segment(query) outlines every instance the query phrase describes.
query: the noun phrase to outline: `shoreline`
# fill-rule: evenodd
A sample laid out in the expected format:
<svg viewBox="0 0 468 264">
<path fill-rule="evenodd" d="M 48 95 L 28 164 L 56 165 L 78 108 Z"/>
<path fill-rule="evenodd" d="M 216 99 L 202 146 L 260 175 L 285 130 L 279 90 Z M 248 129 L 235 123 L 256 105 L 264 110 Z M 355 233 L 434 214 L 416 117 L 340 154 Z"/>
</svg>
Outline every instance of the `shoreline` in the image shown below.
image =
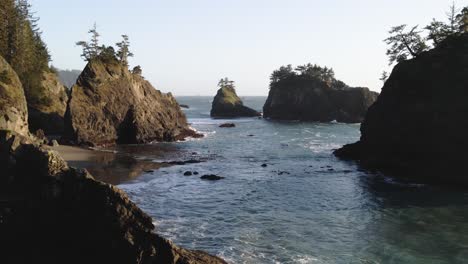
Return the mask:
<svg viewBox="0 0 468 264">
<path fill-rule="evenodd" d="M 153 160 L 137 159 L 129 153 L 122 153 L 115 151 L 110 151 L 98 149 L 89 149 L 75 146 L 63 145 L 54 147 L 50 147 L 51 150 L 58 152 L 61 157 L 68 163 L 70 167 L 74 167 L 88 170 L 93 177 L 97 180 L 114 185 L 116 185 L 136 179 L 146 172 L 156 170 L 165 167 L 172 166 L 167 163 L 154 162 Z"/>
</svg>

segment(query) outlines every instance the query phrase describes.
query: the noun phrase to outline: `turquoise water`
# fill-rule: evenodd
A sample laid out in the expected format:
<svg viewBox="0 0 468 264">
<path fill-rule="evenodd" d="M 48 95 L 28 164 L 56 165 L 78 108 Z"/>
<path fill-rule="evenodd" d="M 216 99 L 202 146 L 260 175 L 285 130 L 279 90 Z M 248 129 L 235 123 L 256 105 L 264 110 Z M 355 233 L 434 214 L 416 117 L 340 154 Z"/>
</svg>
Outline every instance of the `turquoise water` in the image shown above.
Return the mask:
<svg viewBox="0 0 468 264">
<path fill-rule="evenodd" d="M 120 185 L 138 205 L 154 218 L 157 231 L 182 246 L 207 251 L 233 263 L 468 263 L 468 191 L 443 189 L 422 185 L 400 183 L 385 177 L 360 170 L 354 163 L 337 160 L 332 154 L 332 150 L 359 138 L 359 124 L 330 124 L 269 121 L 255 118 L 235 119 L 236 128 L 221 128 L 217 126 L 227 120 L 212 120 L 209 116 L 211 97 L 178 97 L 179 102 L 192 108 L 185 110 L 192 127 L 205 134 L 206 138 L 174 143 L 160 143 L 142 148 L 141 158 L 150 156 L 151 148 L 158 149 L 158 155 L 155 161 L 194 158 L 205 159 L 202 163 L 170 167 L 146 173 L 137 179 Z M 183 176 L 184 172 L 190 170 L 205 174 L 216 174 L 226 178 L 215 182 L 201 180 L 198 176 Z M 266 97 L 245 97 L 244 103 L 260 111 Z"/>
</svg>

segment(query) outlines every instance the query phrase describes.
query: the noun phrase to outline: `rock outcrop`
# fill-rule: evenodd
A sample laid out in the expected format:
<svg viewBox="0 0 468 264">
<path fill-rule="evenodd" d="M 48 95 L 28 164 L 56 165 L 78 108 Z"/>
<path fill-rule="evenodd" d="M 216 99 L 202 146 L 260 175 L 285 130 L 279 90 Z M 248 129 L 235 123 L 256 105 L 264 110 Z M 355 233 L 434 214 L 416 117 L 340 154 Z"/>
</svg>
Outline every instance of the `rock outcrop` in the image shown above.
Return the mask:
<svg viewBox="0 0 468 264">
<path fill-rule="evenodd" d="M 0 55 L 0 128 L 6 130 L 15 131 L 20 134 L 25 135 L 29 135 L 28 120 L 28 110 L 23 88 L 21 83 L 16 73 L 4 59 Z"/>
<path fill-rule="evenodd" d="M 125 193 L 114 186 L 97 181 L 86 171 L 70 168 L 58 154 L 44 146 L 31 144 L 28 138 L 3 130 L 0 134 L 0 162 L 2 170 L 0 178 L 0 242 L 2 246 L 1 263 L 150 263 L 190 264 L 207 263 L 226 263 L 221 259 L 203 252 L 183 249 L 154 233 L 152 219 L 131 202 Z"/>
<path fill-rule="evenodd" d="M 31 94 L 28 99 L 27 97 L 29 113 L 29 126 L 31 131 L 34 132 L 41 128 L 44 131 L 46 135 L 57 134 L 62 134 L 64 131 L 64 117 L 67 105 L 68 96 L 65 87 L 58 78 L 57 74 L 53 72 L 44 72 L 42 75 L 42 79 L 39 87 L 34 87 L 34 90 L 39 90 L 34 92 L 34 99 Z"/>
<path fill-rule="evenodd" d="M 195 132 L 189 128 L 185 116 L 172 94 L 164 94 L 157 90 L 139 74 L 132 73 L 117 61 L 105 61 L 96 59 L 89 62 L 78 79 L 76 85 L 72 87 L 70 98 L 65 118 L 65 139 L 77 144 L 98 145 L 141 143 L 156 141 L 173 141 L 182 139 L 188 136 L 196 136 Z"/>
<path fill-rule="evenodd" d="M 292 72 L 288 76 L 271 84 L 270 91 L 266 102 L 263 108 L 263 116 L 270 119 L 327 122 L 335 121 L 347 123 L 358 123 L 362 121 L 369 106 L 373 104 L 379 94 L 366 88 L 352 88 L 337 80 L 332 77 L 325 79 L 304 74 L 298 75 Z"/>
<path fill-rule="evenodd" d="M 361 126 L 361 138 L 359 142 L 346 146 L 335 152 L 338 157 L 360 161 L 363 166 L 384 171 L 391 175 L 427 182 L 430 181 L 447 183 L 468 184 L 468 169 L 465 165 L 468 161 L 466 150 L 468 146 L 468 102 L 468 33 L 455 37 L 450 37 L 433 49 L 423 53 L 413 59 L 400 62 L 393 70 L 389 78 L 386 82 L 378 99 L 374 105 L 370 107 L 364 122 Z"/>
<path fill-rule="evenodd" d="M 242 100 L 238 97 L 234 88 L 232 87 L 223 87 L 218 90 L 216 95 L 212 103 L 212 107 L 210 115 L 215 118 L 225 118 L 248 117 L 253 117 L 260 116 L 262 114 L 248 107 L 244 106 Z"/>
</svg>

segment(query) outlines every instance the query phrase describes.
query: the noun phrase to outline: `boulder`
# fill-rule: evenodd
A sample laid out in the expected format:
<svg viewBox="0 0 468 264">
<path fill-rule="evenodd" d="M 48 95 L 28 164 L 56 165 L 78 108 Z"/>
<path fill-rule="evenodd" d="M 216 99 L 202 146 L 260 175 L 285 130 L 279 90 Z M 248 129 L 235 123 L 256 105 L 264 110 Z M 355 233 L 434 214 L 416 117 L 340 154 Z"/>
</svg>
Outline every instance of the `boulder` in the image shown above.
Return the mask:
<svg viewBox="0 0 468 264">
<path fill-rule="evenodd" d="M 200 251 L 187 250 L 179 247 L 155 233 L 152 219 L 132 202 L 124 192 L 114 186 L 97 181 L 86 171 L 70 168 L 60 156 L 46 147 L 28 143 L 21 140 L 21 136 L 10 134 L 0 133 L 0 150 L 8 149 L 0 158 L 0 163 L 9 165 L 10 171 L 2 166 L 2 178 L 9 178 L 0 185 L 0 196 L 3 200 L 0 204 L 0 227 L 2 251 L 0 263 L 159 263 L 186 264 L 211 263 L 227 263 L 219 258 Z"/>
<path fill-rule="evenodd" d="M 262 114 L 248 107 L 244 106 L 242 100 L 238 97 L 236 93 L 235 88 L 231 87 L 221 87 L 218 91 L 212 103 L 212 108 L 210 113 L 211 117 L 218 118 L 224 118 L 247 117 L 253 117 L 260 116 Z"/>
<path fill-rule="evenodd" d="M 139 74 L 133 74 L 124 66 L 116 60 L 104 61 L 96 59 L 88 63 L 72 89 L 65 117 L 65 138 L 77 144 L 96 145 L 104 145 L 146 143 L 154 141 L 174 141 L 197 135 L 188 125 L 186 118 L 172 94 L 165 94 L 157 90 Z"/>
<path fill-rule="evenodd" d="M 66 110 L 68 98 L 65 86 L 60 81 L 56 73 L 49 71 L 45 71 L 42 75 L 42 79 L 39 87 L 32 87 L 30 92 L 26 94 L 28 104 L 29 116 L 28 120 L 30 129 L 34 133 L 37 129 L 42 129 L 46 135 L 57 134 L 62 134 L 64 130 L 64 115 Z"/>
<path fill-rule="evenodd" d="M 296 120 L 305 121 L 328 122 L 335 121 L 347 123 L 358 123 L 362 121 L 369 106 L 373 104 L 379 94 L 366 88 L 359 87 L 353 88 L 348 86 L 342 82 L 333 78 L 332 80 L 324 80 L 319 78 L 307 77 L 300 75 L 292 74 L 289 78 L 285 78 L 271 85 L 268 97 L 263 109 L 263 116 L 267 118 L 281 120 Z"/>
<path fill-rule="evenodd" d="M 335 152 L 336 156 L 346 159 L 358 160 L 365 167 L 381 170 L 391 175 L 408 178 L 423 182 L 437 182 L 463 184 L 468 184 L 468 169 L 465 165 L 468 161 L 468 156 L 465 151 L 468 147 L 468 118 L 468 51 L 468 32 L 460 36 L 450 37 L 431 50 L 423 53 L 415 58 L 398 63 L 385 83 L 381 93 L 374 105 L 370 107 L 365 119 L 361 126 L 361 137 L 359 142 L 345 146 Z"/>
<path fill-rule="evenodd" d="M 0 55 L 0 129 L 5 130 L 14 131 L 22 135 L 28 135 L 29 133 L 27 104 L 22 85 L 16 73 L 6 61 Z"/>
</svg>

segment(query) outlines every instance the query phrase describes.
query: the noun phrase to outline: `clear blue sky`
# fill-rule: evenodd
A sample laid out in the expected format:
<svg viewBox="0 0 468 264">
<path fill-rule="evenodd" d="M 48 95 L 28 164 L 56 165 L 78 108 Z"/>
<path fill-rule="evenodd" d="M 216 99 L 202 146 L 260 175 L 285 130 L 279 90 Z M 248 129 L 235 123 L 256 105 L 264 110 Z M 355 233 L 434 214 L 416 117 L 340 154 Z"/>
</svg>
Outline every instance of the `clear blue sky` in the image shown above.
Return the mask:
<svg viewBox="0 0 468 264">
<path fill-rule="evenodd" d="M 160 90 L 178 95 L 215 95 L 218 80 L 226 76 L 236 81 L 238 95 L 268 95 L 269 74 L 281 65 L 315 63 L 334 68 L 337 78 L 353 86 L 365 86 L 379 92 L 381 87 L 380 75 L 383 70 L 389 70 L 385 51 L 386 47 L 382 40 L 386 38 L 388 29 L 392 26 L 406 23 L 412 25 L 426 25 L 433 17 L 445 20 L 445 13 L 453 0 L 274 0 L 168 0 L 164 1 L 150 0 L 76 0 L 72 1 L 56 0 L 32 0 L 33 8 L 41 19 L 39 23 L 56 67 L 66 69 L 82 69 L 85 65 L 80 56 L 80 48 L 74 45 L 75 41 L 88 39 L 87 30 L 96 22 L 104 44 L 113 44 L 120 40 L 120 34 L 129 34 L 134 56 L 130 61 L 131 66 L 142 65 L 144 76 Z M 468 0 L 455 0 L 459 7 L 468 5 Z"/>
</svg>

